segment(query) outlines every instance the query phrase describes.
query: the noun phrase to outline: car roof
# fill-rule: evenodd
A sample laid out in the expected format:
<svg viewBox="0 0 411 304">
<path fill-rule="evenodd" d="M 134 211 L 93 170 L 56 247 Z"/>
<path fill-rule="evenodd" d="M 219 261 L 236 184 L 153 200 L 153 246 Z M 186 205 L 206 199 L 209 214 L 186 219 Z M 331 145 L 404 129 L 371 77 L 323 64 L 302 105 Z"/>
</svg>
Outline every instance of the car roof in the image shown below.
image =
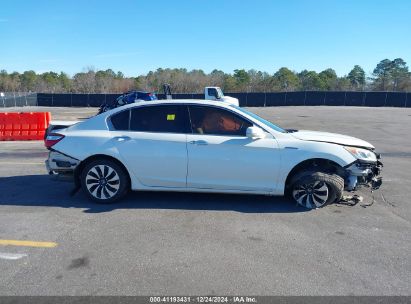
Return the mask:
<svg viewBox="0 0 411 304">
<path fill-rule="evenodd" d="M 140 101 L 136 103 L 133 103 L 122 106 L 117 108 L 118 109 L 124 109 L 131 108 L 148 105 L 165 105 L 186 104 L 211 105 L 225 108 L 230 107 L 230 104 L 224 102 L 199 99 L 173 99 L 169 100 L 165 100 L 147 101 Z"/>
</svg>

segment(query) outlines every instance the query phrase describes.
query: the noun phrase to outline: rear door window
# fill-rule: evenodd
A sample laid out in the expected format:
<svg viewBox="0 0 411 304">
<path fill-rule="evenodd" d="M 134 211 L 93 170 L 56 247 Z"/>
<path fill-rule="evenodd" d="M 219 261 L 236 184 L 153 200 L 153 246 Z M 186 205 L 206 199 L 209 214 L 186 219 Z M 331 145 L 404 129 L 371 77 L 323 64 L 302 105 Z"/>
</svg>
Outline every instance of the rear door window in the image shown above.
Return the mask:
<svg viewBox="0 0 411 304">
<path fill-rule="evenodd" d="M 187 106 L 183 105 L 156 105 L 154 106 L 148 106 L 138 107 L 131 110 L 130 127 L 130 131 L 149 132 L 176 133 L 189 133 L 191 132 L 189 123 Z"/>
<path fill-rule="evenodd" d="M 129 117 L 130 111 L 128 110 L 124 110 L 126 111 L 122 111 L 113 115 L 112 115 L 110 119 L 114 129 L 117 130 L 121 131 L 125 130 L 129 130 Z"/>
</svg>

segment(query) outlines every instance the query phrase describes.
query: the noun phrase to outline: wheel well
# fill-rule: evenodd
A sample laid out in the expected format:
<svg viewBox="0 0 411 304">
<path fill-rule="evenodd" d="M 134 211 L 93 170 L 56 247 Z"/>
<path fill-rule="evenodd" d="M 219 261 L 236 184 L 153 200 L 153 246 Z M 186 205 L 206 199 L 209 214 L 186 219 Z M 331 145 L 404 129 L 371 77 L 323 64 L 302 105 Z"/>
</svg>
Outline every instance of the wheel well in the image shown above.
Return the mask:
<svg viewBox="0 0 411 304">
<path fill-rule="evenodd" d="M 76 168 L 74 172 L 74 181 L 76 186 L 80 187 L 81 183 L 80 182 L 80 176 L 83 169 L 87 164 L 93 161 L 103 159 L 109 160 L 114 162 L 122 168 L 127 175 L 130 187 L 131 185 L 131 180 L 130 175 L 126 167 L 117 159 L 111 156 L 106 155 L 102 154 L 98 154 L 89 157 L 82 161 Z"/>
<path fill-rule="evenodd" d="M 290 186 L 289 184 L 292 180 L 294 176 L 303 170 L 310 169 L 321 169 L 322 172 L 328 173 L 332 173 L 337 174 L 343 177 L 343 169 L 340 165 L 333 161 L 327 159 L 315 158 L 313 159 L 309 159 L 301 162 L 294 167 L 290 172 L 287 177 L 285 184 L 286 190 Z"/>
</svg>

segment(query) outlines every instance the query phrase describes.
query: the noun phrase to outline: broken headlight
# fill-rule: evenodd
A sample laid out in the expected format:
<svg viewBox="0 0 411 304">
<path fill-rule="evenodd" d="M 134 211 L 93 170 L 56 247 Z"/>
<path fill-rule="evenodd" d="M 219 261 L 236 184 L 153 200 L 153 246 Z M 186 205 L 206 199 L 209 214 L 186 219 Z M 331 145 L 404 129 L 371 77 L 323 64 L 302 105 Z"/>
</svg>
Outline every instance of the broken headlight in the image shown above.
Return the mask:
<svg viewBox="0 0 411 304">
<path fill-rule="evenodd" d="M 349 152 L 356 158 L 360 160 L 372 162 L 376 162 L 377 161 L 377 157 L 375 153 L 369 150 L 361 148 L 347 146 L 343 147 Z"/>
</svg>

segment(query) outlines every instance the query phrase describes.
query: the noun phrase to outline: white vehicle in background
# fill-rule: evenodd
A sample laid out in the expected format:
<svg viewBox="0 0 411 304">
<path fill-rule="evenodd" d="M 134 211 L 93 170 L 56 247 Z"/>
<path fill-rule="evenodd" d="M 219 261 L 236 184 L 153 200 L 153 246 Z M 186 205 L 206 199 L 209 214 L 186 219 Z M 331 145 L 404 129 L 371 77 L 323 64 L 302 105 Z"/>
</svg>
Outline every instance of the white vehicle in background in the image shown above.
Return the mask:
<svg viewBox="0 0 411 304">
<path fill-rule="evenodd" d="M 130 190 L 208 192 L 277 195 L 290 194 L 297 203 L 307 208 L 318 208 L 341 199 L 343 190 L 354 190 L 361 185 L 368 185 L 375 189 L 381 185 L 380 170 L 382 165 L 371 143 L 349 136 L 322 132 L 285 130 L 240 107 L 226 103 L 201 100 L 164 100 L 131 104 L 111 110 L 61 130 L 55 130 L 47 136 L 45 143 L 50 152 L 46 164 L 48 172 L 55 177 L 68 177 L 73 180 L 77 188 L 81 187 L 90 198 L 99 203 L 111 203 L 120 199 Z"/>
<path fill-rule="evenodd" d="M 221 88 L 219 87 L 213 86 L 209 86 L 204 88 L 204 99 L 206 100 L 210 100 L 215 101 L 224 102 L 235 105 L 235 106 L 239 106 L 239 100 L 236 98 L 229 96 L 225 96 Z M 172 98 L 171 88 L 169 84 L 164 84 L 163 87 L 164 94 L 166 98 L 166 99 L 171 100 Z"/>
<path fill-rule="evenodd" d="M 205 99 L 207 100 L 220 101 L 229 103 L 234 105 L 239 106 L 239 100 L 236 98 L 228 96 L 225 96 L 220 87 L 205 87 L 204 91 Z"/>
</svg>

